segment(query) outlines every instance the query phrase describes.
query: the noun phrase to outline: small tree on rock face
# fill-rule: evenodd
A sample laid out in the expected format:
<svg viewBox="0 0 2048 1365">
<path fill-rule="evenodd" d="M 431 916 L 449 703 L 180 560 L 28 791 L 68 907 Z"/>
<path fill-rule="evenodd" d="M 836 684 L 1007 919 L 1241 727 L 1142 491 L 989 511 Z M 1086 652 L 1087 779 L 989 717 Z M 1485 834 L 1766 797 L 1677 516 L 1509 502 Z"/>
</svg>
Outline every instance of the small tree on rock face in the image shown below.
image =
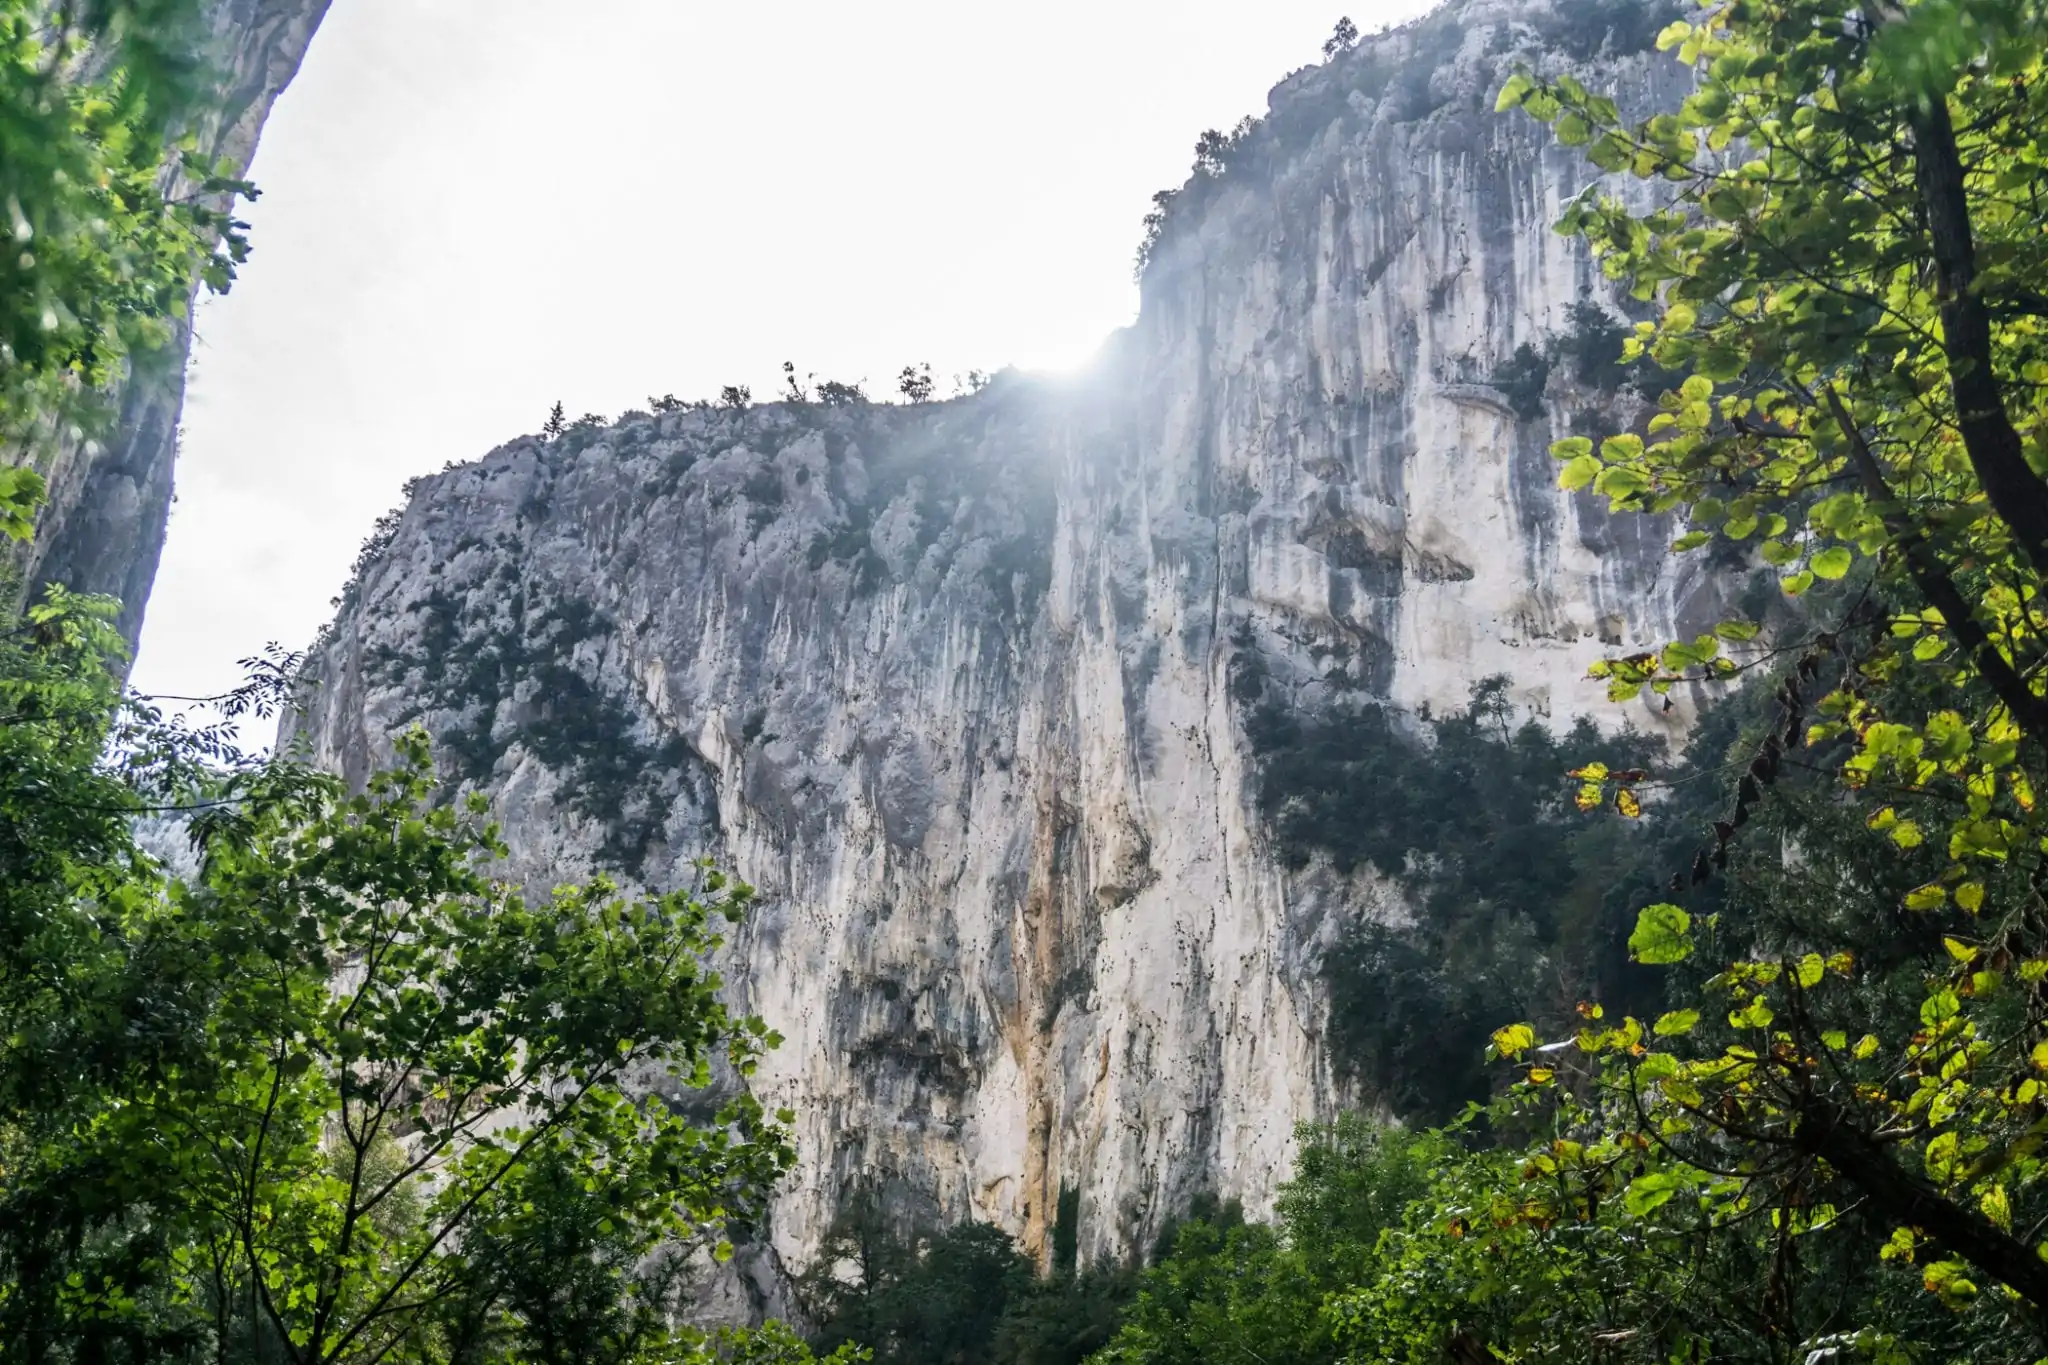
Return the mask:
<svg viewBox="0 0 2048 1365">
<path fill-rule="evenodd" d="M 550 441 L 557 439 L 564 434 L 567 428 L 567 421 L 563 402 L 557 401 L 553 406 L 542 432 L 543 438 Z"/>
<path fill-rule="evenodd" d="M 785 386 L 784 399 L 792 403 L 805 403 L 810 401 L 810 394 L 803 384 L 798 381 L 793 361 L 785 361 L 782 366 Z"/>
<path fill-rule="evenodd" d="M 720 406 L 734 410 L 744 410 L 752 404 L 752 394 L 749 386 L 741 385 L 727 385 L 720 390 L 719 401 Z"/>
<path fill-rule="evenodd" d="M 668 394 L 658 398 L 650 397 L 648 401 L 651 411 L 664 414 L 679 411 L 687 406 L 684 401 L 679 399 L 672 394 Z"/>
<path fill-rule="evenodd" d="M 1326 60 L 1334 58 L 1338 53 L 1350 50 L 1355 47 L 1359 39 L 1359 31 L 1352 19 L 1347 16 L 1340 18 L 1334 28 L 1332 34 L 1323 44 L 1322 53 Z"/>
<path fill-rule="evenodd" d="M 917 404 L 929 401 L 933 394 L 934 385 L 929 362 L 914 366 L 907 366 L 900 372 L 897 382 L 898 389 L 908 403 Z"/>
</svg>

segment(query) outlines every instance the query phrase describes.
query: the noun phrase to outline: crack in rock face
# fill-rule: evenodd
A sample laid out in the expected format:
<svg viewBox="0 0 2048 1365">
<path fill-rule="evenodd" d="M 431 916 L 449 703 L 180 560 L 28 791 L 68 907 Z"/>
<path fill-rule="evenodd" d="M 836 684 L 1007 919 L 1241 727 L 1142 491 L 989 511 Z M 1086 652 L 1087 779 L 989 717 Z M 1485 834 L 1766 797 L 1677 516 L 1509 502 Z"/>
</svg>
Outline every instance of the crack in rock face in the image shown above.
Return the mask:
<svg viewBox="0 0 2048 1365">
<path fill-rule="evenodd" d="M 795 1109 L 800 1165 L 775 1202 L 770 1237 L 782 1264 L 801 1270 L 854 1186 L 876 1189 L 902 1221 L 989 1219 L 1044 1255 L 1061 1188 L 1077 1191 L 1083 1261 L 1146 1245 L 1197 1190 L 1265 1209 L 1291 1162 L 1294 1125 L 1358 1102 L 1326 1055 L 1319 954 L 1349 923 L 1403 914 L 1399 887 L 1370 872 L 1282 865 L 1261 822 L 1246 706 L 1258 695 L 1307 711 L 1365 697 L 1407 717 L 1460 710 L 1478 679 L 1505 673 L 1514 707 L 1559 729 L 1584 716 L 1622 723 L 1585 670 L 1610 650 L 1718 620 L 1714 589 L 1666 554 L 1667 529 L 1559 491 L 1548 445 L 1577 424 L 1637 421 L 1644 400 L 1562 366 L 1500 378 L 1521 347 L 1542 351 L 1581 319 L 1628 316 L 1582 253 L 1549 226 L 1592 173 L 1527 119 L 1495 116 L 1492 95 L 1514 63 L 1577 70 L 1637 111 L 1677 99 L 1684 72 L 1617 27 L 1587 41 L 1569 15 L 1618 7 L 1472 0 L 1287 79 L 1223 165 L 1173 195 L 1149 254 L 1141 316 L 1082 378 L 1005 376 L 972 397 L 908 406 L 806 404 L 640 414 L 502 448 L 423 482 L 313 655 L 317 692 L 294 726 L 320 761 L 360 779 L 411 723 L 433 731 L 448 776 L 496 798 L 518 874 L 538 882 L 607 867 L 666 888 L 708 853 L 763 893 L 722 962 L 732 999 L 787 1035 L 757 1079 L 765 1101 Z M 1673 735 L 1690 713 L 1628 712 L 1638 729 Z"/>
</svg>

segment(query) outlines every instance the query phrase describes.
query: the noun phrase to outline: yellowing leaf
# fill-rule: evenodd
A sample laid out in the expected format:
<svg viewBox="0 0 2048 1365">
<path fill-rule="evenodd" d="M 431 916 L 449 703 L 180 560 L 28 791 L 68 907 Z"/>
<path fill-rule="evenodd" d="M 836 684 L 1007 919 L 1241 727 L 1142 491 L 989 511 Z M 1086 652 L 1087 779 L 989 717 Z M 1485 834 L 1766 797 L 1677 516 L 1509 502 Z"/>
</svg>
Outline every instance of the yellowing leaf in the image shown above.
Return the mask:
<svg viewBox="0 0 2048 1365">
<path fill-rule="evenodd" d="M 2002 1185 L 1993 1185 L 1980 1196 L 1980 1208 L 1988 1219 L 2002 1230 L 2011 1232 L 2011 1209 L 2006 1190 Z"/>
<path fill-rule="evenodd" d="M 1666 1013 L 1657 1020 L 1653 1027 L 1656 1034 L 1662 1036 L 1682 1035 L 1691 1031 L 1696 1025 L 1700 1016 L 1697 1010 L 1685 1009 Z"/>
<path fill-rule="evenodd" d="M 1503 1027 L 1492 1034 L 1492 1043 L 1499 1056 L 1511 1059 L 1517 1058 L 1535 1044 L 1535 1033 L 1528 1024 L 1514 1024 Z"/>
<path fill-rule="evenodd" d="M 1946 902 L 1948 894 L 1946 888 L 1937 883 L 1927 883 L 1908 893 L 1903 901 L 1908 910 L 1927 911 L 1939 908 Z"/>
<path fill-rule="evenodd" d="M 1623 788 L 1617 791 L 1615 802 L 1617 811 L 1627 819 L 1638 819 L 1642 813 L 1639 799 L 1631 789 Z"/>
</svg>

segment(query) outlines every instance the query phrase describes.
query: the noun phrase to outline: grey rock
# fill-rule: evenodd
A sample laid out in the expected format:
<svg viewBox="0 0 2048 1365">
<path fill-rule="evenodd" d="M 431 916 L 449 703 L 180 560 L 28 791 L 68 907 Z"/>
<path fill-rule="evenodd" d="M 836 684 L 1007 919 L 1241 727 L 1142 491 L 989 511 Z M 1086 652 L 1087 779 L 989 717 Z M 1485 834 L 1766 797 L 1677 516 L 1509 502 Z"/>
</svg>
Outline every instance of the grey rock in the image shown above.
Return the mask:
<svg viewBox="0 0 2048 1365">
<path fill-rule="evenodd" d="M 516 442 L 424 482 L 313 655 L 317 691 L 291 729 L 319 760 L 359 780 L 413 722 L 437 734 L 450 776 L 495 795 L 520 877 L 543 883 L 611 864 L 648 886 L 675 885 L 707 853 L 762 889 L 762 905 L 725 952 L 730 994 L 788 1036 L 757 1079 L 765 1100 L 795 1109 L 801 1162 L 773 1209 L 773 1250 L 800 1271 L 856 1181 L 885 1190 L 902 1219 L 992 1219 L 1043 1255 L 1059 1189 L 1079 1190 L 1084 1258 L 1142 1247 L 1200 1189 L 1265 1208 L 1290 1165 L 1295 1125 L 1351 1103 L 1323 1051 L 1318 952 L 1347 921 L 1404 914 L 1397 888 L 1372 875 L 1281 866 L 1256 809 L 1257 767 L 1230 684 L 1234 661 L 1254 654 L 1277 691 L 1305 707 L 1363 693 L 1406 711 L 1460 709 L 1478 678 L 1506 672 L 1519 707 L 1560 727 L 1585 714 L 1620 723 L 1585 669 L 1619 643 L 1655 641 L 1717 608 L 1712 589 L 1666 553 L 1664 531 L 1558 491 L 1547 445 L 1580 412 L 1627 418 L 1631 401 L 1552 376 L 1540 416 L 1524 421 L 1490 380 L 1522 342 L 1541 345 L 1585 299 L 1621 310 L 1583 254 L 1549 227 L 1590 173 L 1527 119 L 1493 115 L 1491 95 L 1515 60 L 1560 69 L 1549 5 L 1475 0 L 1425 22 L 1287 79 L 1225 173 L 1180 192 L 1144 277 L 1142 314 L 1081 378 L 1000 377 L 977 396 L 916 406 L 789 406 L 628 416 L 607 428 Z M 1608 51 L 1583 69 L 1635 109 L 1676 99 L 1684 73 L 1653 53 Z M 1689 713 L 1631 712 L 1638 727 L 1675 734 Z"/>
</svg>

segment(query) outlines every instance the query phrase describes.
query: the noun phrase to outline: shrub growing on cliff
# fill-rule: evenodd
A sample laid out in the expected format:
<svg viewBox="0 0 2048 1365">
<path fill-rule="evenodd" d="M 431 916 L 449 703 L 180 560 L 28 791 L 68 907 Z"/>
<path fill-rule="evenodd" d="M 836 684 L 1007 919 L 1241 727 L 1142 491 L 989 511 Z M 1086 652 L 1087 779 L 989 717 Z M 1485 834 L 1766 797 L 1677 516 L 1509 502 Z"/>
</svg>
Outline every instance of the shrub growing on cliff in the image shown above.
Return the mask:
<svg viewBox="0 0 2048 1365">
<path fill-rule="evenodd" d="M 857 405 L 869 401 L 861 383 L 826 380 L 818 383 L 816 390 L 817 401 L 827 406 L 840 407 Z"/>
<path fill-rule="evenodd" d="M 1322 44 L 1322 54 L 1326 61 L 1333 59 L 1341 52 L 1349 51 L 1357 45 L 1360 35 L 1358 28 L 1351 18 L 1347 16 L 1338 19 L 1330 37 Z"/>
<path fill-rule="evenodd" d="M 930 365 L 905 366 L 897 378 L 897 389 L 907 403 L 920 404 L 928 401 L 933 397 L 934 386 Z"/>
</svg>

